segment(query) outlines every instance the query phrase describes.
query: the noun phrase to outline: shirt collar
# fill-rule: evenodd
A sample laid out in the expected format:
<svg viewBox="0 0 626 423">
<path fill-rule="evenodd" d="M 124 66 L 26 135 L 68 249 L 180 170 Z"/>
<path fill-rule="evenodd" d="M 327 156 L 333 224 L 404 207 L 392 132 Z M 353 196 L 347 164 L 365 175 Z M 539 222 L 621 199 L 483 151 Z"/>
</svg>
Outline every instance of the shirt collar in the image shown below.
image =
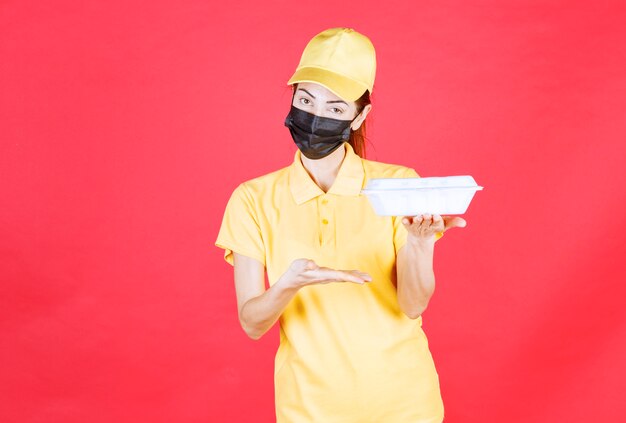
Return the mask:
<svg viewBox="0 0 626 423">
<path fill-rule="evenodd" d="M 353 148 L 348 142 L 344 142 L 346 154 L 340 166 L 339 171 L 333 184 L 327 193 L 332 194 L 354 196 L 359 195 L 363 186 L 364 172 L 361 157 L 355 153 Z M 289 187 L 295 201 L 298 205 L 303 203 L 324 193 L 324 191 L 316 184 L 302 164 L 301 159 L 301 151 L 297 149 L 294 156 L 294 160 L 289 170 Z"/>
</svg>

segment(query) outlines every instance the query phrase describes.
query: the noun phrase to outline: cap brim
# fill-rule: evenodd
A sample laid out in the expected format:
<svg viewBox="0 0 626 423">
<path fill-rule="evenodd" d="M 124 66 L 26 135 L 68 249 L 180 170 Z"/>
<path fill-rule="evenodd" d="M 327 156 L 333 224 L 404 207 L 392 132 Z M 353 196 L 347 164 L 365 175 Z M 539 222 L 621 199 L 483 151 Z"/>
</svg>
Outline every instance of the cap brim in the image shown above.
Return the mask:
<svg viewBox="0 0 626 423">
<path fill-rule="evenodd" d="M 304 67 L 297 70 L 287 82 L 288 85 L 301 82 L 308 82 L 317 83 L 325 87 L 342 99 L 348 101 L 355 101 L 361 97 L 368 88 L 364 85 L 334 72 L 325 69 L 314 67 Z"/>
</svg>

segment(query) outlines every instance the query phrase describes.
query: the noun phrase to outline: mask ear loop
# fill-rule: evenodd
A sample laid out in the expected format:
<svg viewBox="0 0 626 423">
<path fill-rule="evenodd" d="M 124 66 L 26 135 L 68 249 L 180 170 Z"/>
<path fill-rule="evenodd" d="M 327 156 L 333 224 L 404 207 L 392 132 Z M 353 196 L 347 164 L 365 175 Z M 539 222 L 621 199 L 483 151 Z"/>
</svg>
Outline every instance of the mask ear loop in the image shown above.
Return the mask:
<svg viewBox="0 0 626 423">
<path fill-rule="evenodd" d="M 349 127 L 351 132 L 353 131 L 351 127 L 351 125 L 359 116 L 362 112 L 362 109 L 361 112 L 357 113 L 357 115 L 350 121 L 350 125 L 347 127 Z"/>
<path fill-rule="evenodd" d="M 350 124 L 348 127 L 349 130 L 347 136 L 348 136 L 347 140 L 344 136 L 344 140 L 345 138 L 347 143 L 349 140 L 349 134 L 354 131 L 352 130 L 351 125 L 359 116 L 363 112 L 363 108 L 350 122 Z"/>
<path fill-rule="evenodd" d="M 342 133 L 342 138 L 344 141 L 345 142 L 349 142 L 350 137 L 350 133 L 353 132 L 351 125 L 357 118 L 360 114 L 359 112 L 350 122 L 350 123 L 344 131 L 343 135 Z"/>
</svg>

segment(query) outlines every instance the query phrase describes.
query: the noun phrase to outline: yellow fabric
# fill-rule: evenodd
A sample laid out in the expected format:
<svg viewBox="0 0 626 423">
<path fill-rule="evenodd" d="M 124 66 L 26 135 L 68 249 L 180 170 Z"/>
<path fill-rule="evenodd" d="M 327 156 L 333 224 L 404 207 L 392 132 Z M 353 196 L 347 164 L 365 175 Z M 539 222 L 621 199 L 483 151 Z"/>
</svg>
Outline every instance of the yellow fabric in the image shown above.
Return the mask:
<svg viewBox="0 0 626 423">
<path fill-rule="evenodd" d="M 242 183 L 236 187 L 229 199 L 215 245 L 224 249 L 224 259 L 233 266 L 233 251 L 255 258 L 265 265 L 270 285 L 275 283 L 296 258 L 309 258 L 321 266 L 347 270 L 355 269 L 369 273 L 374 280 L 364 285 L 346 282 L 310 285 L 299 290 L 280 317 L 280 344 L 276 353 L 274 374 L 277 423 L 375 423 L 442 422 L 444 412 L 438 377 L 422 325 L 422 316 L 412 320 L 400 310 L 396 290 L 396 254 L 406 241 L 407 232 L 399 217 L 377 216 L 365 195 L 359 195 L 369 178 L 419 176 L 412 168 L 359 158 L 349 143 L 345 143 L 346 155 L 335 181 L 327 194 L 313 181 L 300 161 L 301 153 L 297 150 L 291 165 Z"/>
</svg>

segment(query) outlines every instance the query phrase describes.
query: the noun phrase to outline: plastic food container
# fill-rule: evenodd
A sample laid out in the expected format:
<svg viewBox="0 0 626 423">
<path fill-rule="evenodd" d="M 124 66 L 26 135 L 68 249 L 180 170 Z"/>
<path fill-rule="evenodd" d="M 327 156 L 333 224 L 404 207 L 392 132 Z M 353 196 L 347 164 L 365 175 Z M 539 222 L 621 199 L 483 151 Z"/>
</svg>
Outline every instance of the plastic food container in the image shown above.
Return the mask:
<svg viewBox="0 0 626 423">
<path fill-rule="evenodd" d="M 369 180 L 361 193 L 367 196 L 377 215 L 390 216 L 412 216 L 426 213 L 444 215 L 461 214 L 465 213 L 476 191 L 484 189 L 477 185 L 473 177 L 468 175 L 435 177 L 392 178 L 374 178 Z"/>
</svg>

